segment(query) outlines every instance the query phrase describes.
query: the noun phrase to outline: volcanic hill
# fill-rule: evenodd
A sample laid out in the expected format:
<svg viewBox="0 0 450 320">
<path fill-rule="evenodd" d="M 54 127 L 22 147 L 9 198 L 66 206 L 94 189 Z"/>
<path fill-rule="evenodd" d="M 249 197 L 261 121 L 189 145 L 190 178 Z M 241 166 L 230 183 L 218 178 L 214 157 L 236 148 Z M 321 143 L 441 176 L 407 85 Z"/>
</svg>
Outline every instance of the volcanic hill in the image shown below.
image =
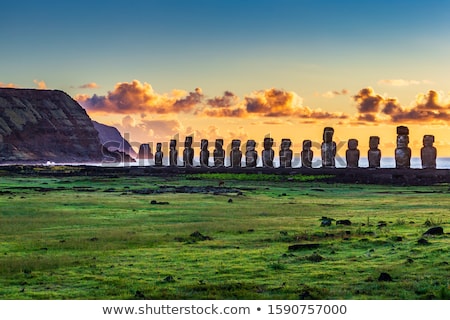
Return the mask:
<svg viewBox="0 0 450 320">
<path fill-rule="evenodd" d="M 0 161 L 10 162 L 33 161 L 76 162 L 94 162 L 103 160 L 102 147 L 97 131 L 85 110 L 67 94 L 58 90 L 48 90 L 0 88 Z"/>
</svg>

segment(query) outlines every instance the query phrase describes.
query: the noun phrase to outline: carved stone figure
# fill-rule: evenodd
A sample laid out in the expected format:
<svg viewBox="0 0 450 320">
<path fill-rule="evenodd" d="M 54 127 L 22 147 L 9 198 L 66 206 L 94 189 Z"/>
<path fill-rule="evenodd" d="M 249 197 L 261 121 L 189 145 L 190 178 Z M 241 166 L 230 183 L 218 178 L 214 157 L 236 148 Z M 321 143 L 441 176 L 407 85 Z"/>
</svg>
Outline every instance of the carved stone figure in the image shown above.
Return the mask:
<svg viewBox="0 0 450 320">
<path fill-rule="evenodd" d="M 409 142 L 409 129 L 404 126 L 397 126 L 397 147 L 395 150 L 395 154 L 396 168 L 410 168 L 411 150 L 408 146 Z"/>
<path fill-rule="evenodd" d="M 256 144 L 255 140 L 248 140 L 246 144 L 246 167 L 256 167 L 258 155 L 255 149 L 256 145 Z"/>
<path fill-rule="evenodd" d="M 321 149 L 322 165 L 323 167 L 327 167 L 334 168 L 335 166 L 336 147 L 336 143 L 331 139 L 333 139 L 334 129 L 330 127 L 326 127 L 324 128 L 323 137 L 323 141 L 321 145 Z"/>
<path fill-rule="evenodd" d="M 358 148 L 358 140 L 356 139 L 349 139 L 348 142 L 348 148 L 346 151 L 346 156 L 347 168 L 358 168 L 359 164 L 360 152 Z"/>
<path fill-rule="evenodd" d="M 185 147 L 183 151 L 183 165 L 186 166 L 193 166 L 194 150 L 192 147 L 193 139 L 191 136 L 187 136 L 185 139 Z"/>
<path fill-rule="evenodd" d="M 311 149 L 312 145 L 312 141 L 310 140 L 304 140 L 303 143 L 303 149 L 302 147 L 301 155 L 302 167 L 311 168 L 312 168 L 313 152 Z"/>
<path fill-rule="evenodd" d="M 201 166 L 206 167 L 210 166 L 209 165 L 209 159 L 210 153 L 208 149 L 208 140 L 204 139 L 202 139 L 201 142 L 200 161 Z"/>
<path fill-rule="evenodd" d="M 151 157 L 152 159 L 151 153 L 151 149 L 149 145 L 149 144 L 145 143 L 147 144 L 141 144 L 139 148 L 138 158 L 141 160 L 149 160 Z"/>
<path fill-rule="evenodd" d="M 263 167 L 269 167 L 273 168 L 274 150 L 272 149 L 273 143 L 273 138 L 266 137 L 268 138 L 264 138 L 264 149 L 262 152 L 262 161 Z"/>
<path fill-rule="evenodd" d="M 231 149 L 230 155 L 231 167 L 236 168 L 241 167 L 241 165 L 242 153 L 240 149 L 241 141 L 236 139 L 234 140 L 232 140 L 232 151 Z"/>
<path fill-rule="evenodd" d="M 225 151 L 223 148 L 223 139 L 216 139 L 215 144 L 215 148 L 213 152 L 214 162 L 214 166 L 216 167 L 220 167 L 224 166 L 225 152 Z"/>
<path fill-rule="evenodd" d="M 279 153 L 280 163 L 280 167 L 283 168 L 291 168 L 292 166 L 293 151 L 290 148 L 292 144 L 291 140 L 286 138 L 281 140 L 281 148 Z"/>
<path fill-rule="evenodd" d="M 162 145 L 161 143 L 157 143 L 156 147 L 155 158 L 155 166 L 162 166 L 163 162 L 163 158 Z"/>
<path fill-rule="evenodd" d="M 421 149 L 421 156 L 422 168 L 425 169 L 435 169 L 436 167 L 437 150 L 436 149 L 433 145 L 435 138 L 433 135 L 424 135 L 423 140 L 423 146 Z"/>
<path fill-rule="evenodd" d="M 380 168 L 381 166 L 381 151 L 378 147 L 380 142 L 380 138 L 377 136 L 371 136 L 369 139 L 369 145 L 368 156 L 369 168 Z"/>
<path fill-rule="evenodd" d="M 172 139 L 171 141 L 170 139 L 170 143 L 169 160 L 169 165 L 172 166 L 177 166 L 178 164 L 178 151 L 176 147 L 177 143 L 177 140 Z"/>
</svg>

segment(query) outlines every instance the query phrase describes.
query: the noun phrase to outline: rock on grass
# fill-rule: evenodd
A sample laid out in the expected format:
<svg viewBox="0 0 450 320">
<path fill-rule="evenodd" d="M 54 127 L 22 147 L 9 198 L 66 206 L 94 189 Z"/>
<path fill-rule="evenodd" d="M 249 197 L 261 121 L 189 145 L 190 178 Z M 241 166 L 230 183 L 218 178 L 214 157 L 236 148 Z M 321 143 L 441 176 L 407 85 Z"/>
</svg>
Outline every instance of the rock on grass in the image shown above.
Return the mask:
<svg viewBox="0 0 450 320">
<path fill-rule="evenodd" d="M 444 234 L 443 227 L 437 226 L 435 227 L 433 227 L 427 230 L 423 235 L 424 236 L 441 235 L 443 235 Z"/>
</svg>

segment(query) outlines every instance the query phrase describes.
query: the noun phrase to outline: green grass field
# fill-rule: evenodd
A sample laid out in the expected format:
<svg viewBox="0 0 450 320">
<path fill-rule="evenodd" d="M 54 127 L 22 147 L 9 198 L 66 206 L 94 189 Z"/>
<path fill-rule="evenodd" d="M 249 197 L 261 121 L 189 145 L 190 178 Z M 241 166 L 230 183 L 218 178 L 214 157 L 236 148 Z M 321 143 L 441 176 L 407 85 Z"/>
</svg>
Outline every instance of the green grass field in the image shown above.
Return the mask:
<svg viewBox="0 0 450 320">
<path fill-rule="evenodd" d="M 450 299 L 450 207 L 449 186 L 408 187 L 338 184 L 329 184 L 305 177 L 291 180 L 255 177 L 239 178 L 235 175 L 203 175 L 182 177 L 66 177 L 0 176 L 0 298 L 5 299 L 416 299 Z M 423 233 L 433 226 L 444 227 L 444 235 L 422 237 Z M 313 244 L 311 248 L 287 249 L 294 244 Z M 333 218 L 331 226 L 321 226 L 322 217 Z M 393 281 L 380 281 L 380 273 L 388 273 Z M 336 225 L 336 220 L 350 219 L 351 225 Z M 220 179 L 224 192 L 208 192 L 208 186 L 217 191 Z M 182 186 L 194 193 L 175 192 Z M 418 243 L 423 237 L 428 243 Z"/>
</svg>

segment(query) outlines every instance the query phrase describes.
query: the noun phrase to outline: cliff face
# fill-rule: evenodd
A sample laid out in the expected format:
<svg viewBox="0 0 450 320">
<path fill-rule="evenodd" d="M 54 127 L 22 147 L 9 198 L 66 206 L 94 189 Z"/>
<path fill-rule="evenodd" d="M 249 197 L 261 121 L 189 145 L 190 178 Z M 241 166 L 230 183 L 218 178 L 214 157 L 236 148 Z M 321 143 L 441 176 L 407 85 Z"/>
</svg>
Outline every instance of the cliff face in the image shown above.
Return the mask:
<svg viewBox="0 0 450 320">
<path fill-rule="evenodd" d="M 45 90 L 23 89 L 0 88 L 0 161 L 44 161 L 67 162 L 89 162 L 102 160 L 102 149 L 98 134 L 85 110 L 74 100 L 64 92 L 56 90 Z"/>
<path fill-rule="evenodd" d="M 101 144 L 107 148 L 111 151 L 117 151 L 122 152 L 129 155 L 134 158 L 138 157 L 136 153 L 128 141 L 123 138 L 123 137 L 117 128 L 96 122 L 97 121 L 92 121 L 94 128 L 98 131 Z"/>
</svg>

